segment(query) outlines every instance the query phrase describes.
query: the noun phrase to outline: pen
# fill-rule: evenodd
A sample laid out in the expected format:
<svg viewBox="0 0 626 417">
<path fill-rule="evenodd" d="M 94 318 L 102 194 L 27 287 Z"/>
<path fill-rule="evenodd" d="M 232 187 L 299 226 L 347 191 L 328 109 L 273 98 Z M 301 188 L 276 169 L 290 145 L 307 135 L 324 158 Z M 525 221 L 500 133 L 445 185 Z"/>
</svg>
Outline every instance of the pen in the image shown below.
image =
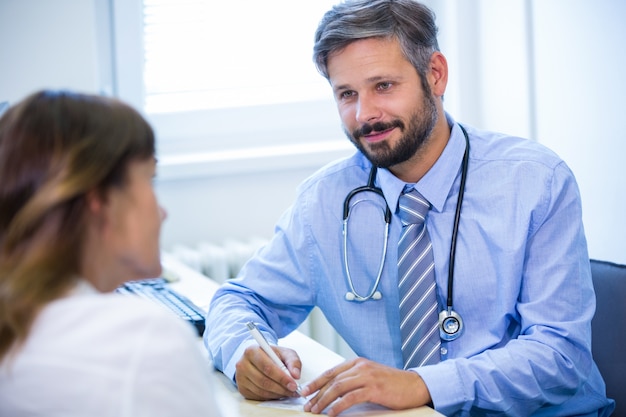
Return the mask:
<svg viewBox="0 0 626 417">
<path fill-rule="evenodd" d="M 290 372 L 285 365 L 276 354 L 267 341 L 263 335 L 256 326 L 253 322 L 247 322 L 247 327 L 250 332 L 263 351 L 265 351 L 275 364 L 279 366 L 287 375 L 291 376 Z M 301 386 L 296 382 L 297 385 L 296 392 L 301 395 Z"/>
</svg>

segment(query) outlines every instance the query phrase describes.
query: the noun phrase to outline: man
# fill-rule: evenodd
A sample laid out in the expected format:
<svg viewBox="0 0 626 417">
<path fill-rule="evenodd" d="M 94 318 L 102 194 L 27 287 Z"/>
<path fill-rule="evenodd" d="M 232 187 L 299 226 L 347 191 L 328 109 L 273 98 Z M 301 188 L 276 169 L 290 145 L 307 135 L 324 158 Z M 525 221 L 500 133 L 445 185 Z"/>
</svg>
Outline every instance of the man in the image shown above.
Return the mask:
<svg viewBox="0 0 626 417">
<path fill-rule="evenodd" d="M 297 200 L 279 221 L 273 240 L 245 265 L 238 278 L 226 283 L 215 295 L 208 315 L 205 341 L 217 368 L 233 379 L 245 398 L 267 399 L 293 395 L 302 365 L 295 351 L 274 347 L 293 377 L 286 375 L 252 342 L 244 324 L 253 320 L 272 342 L 294 330 L 317 305 L 359 357 L 329 370 L 303 388 L 302 393 L 309 398 L 304 410 L 334 416 L 358 402 L 372 402 L 397 410 L 429 404 L 445 415 L 608 415 L 613 407 L 590 353 L 590 323 L 595 307 L 578 189 L 571 171 L 555 154 L 534 142 L 459 125 L 442 109 L 448 73 L 446 59 L 438 49 L 434 16 L 425 6 L 410 0 L 372 0 L 342 2 L 324 16 L 315 35 L 314 61 L 331 85 L 345 132 L 359 151 L 352 156 L 323 168 L 299 187 Z M 414 226 L 405 221 L 405 193 L 426 208 L 424 225 Z M 414 322 L 407 309 L 426 307 Z M 349 193 L 369 183 L 370 187 L 346 200 Z M 346 241 L 342 232 L 343 217 L 348 217 Z M 388 238 L 383 213 L 388 205 Z M 434 327 L 419 327 L 434 316 Z M 406 301 L 411 293 L 418 295 L 419 301 Z M 410 338 L 415 332 L 424 334 L 415 342 Z M 405 283 L 420 289 L 406 292 Z M 436 314 L 443 320 L 439 329 Z"/>
</svg>

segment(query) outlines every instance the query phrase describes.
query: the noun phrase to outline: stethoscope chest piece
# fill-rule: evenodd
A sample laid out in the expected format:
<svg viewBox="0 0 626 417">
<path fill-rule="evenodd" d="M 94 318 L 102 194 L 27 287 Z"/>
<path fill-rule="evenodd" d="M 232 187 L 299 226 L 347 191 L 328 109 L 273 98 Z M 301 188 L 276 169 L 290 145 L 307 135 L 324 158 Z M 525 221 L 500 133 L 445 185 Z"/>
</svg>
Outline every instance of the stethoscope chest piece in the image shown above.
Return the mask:
<svg viewBox="0 0 626 417">
<path fill-rule="evenodd" d="M 453 341 L 461 335 L 463 328 L 463 322 L 459 314 L 451 309 L 445 309 L 439 313 L 439 324 L 440 338 L 445 341 Z"/>
</svg>

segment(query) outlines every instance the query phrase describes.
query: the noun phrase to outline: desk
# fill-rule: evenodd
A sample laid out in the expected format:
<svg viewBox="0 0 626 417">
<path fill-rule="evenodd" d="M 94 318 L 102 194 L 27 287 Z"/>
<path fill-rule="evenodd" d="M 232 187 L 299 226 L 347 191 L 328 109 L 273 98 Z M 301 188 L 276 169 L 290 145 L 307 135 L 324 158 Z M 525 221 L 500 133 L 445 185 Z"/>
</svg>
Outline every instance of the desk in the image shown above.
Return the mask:
<svg viewBox="0 0 626 417">
<path fill-rule="evenodd" d="M 216 398 L 223 413 L 224 417 L 240 417 L 257 416 L 262 417 L 285 416 L 313 416 L 303 411 L 285 410 L 260 406 L 259 402 L 245 399 L 241 396 L 234 385 L 220 371 L 214 371 L 213 375 L 216 392 Z M 166 275 L 171 275 L 176 281 L 170 284 L 172 288 L 187 297 L 198 306 L 207 309 L 210 301 L 219 285 L 206 277 L 183 264 L 167 254 L 163 254 L 162 262 Z M 301 381 L 311 381 L 325 370 L 340 363 L 344 360 L 341 356 L 310 338 L 296 331 L 279 341 L 279 345 L 289 347 L 298 352 L 303 364 Z M 429 407 L 420 407 L 415 409 L 396 411 L 387 410 L 375 411 L 366 411 L 355 413 L 348 410 L 343 414 L 353 416 L 376 416 L 413 417 L 443 416 Z"/>
</svg>

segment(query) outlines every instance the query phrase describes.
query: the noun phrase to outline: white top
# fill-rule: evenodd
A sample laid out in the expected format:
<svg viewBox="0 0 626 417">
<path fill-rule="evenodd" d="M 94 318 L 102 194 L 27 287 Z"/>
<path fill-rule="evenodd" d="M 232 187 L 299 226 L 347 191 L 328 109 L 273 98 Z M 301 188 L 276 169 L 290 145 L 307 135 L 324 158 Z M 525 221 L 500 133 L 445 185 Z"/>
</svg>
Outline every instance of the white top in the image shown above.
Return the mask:
<svg viewBox="0 0 626 417">
<path fill-rule="evenodd" d="M 177 415 L 184 416 L 216 416 L 220 414 L 214 400 L 209 362 L 202 354 L 194 329 L 166 309 L 147 301 L 126 295 L 99 293 L 86 283 L 80 283 L 70 296 L 51 302 L 36 319 L 27 341 L 16 355 L 4 358 L 0 366 L 0 416 L 20 417 L 25 416 L 105 416 L 152 417 Z"/>
</svg>

